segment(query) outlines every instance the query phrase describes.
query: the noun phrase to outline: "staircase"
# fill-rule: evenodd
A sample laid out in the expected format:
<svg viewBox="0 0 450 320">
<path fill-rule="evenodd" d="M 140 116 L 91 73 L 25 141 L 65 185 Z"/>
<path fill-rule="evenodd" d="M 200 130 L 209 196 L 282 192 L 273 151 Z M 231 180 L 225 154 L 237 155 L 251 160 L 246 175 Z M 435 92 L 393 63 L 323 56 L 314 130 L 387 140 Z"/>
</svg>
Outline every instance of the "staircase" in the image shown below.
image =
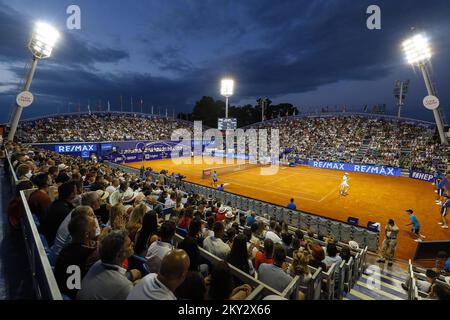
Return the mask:
<svg viewBox="0 0 450 320">
<path fill-rule="evenodd" d="M 400 263 L 395 263 L 392 267 L 388 267 L 387 264 L 379 264 L 375 262 L 376 257 L 373 257 L 373 264 L 368 264 L 367 268 L 360 278 L 355 282 L 351 291 L 344 296 L 343 300 L 408 300 L 407 292 L 402 288 L 401 284 L 405 282 L 407 278 L 407 274 L 406 270 L 402 269 Z"/>
<path fill-rule="evenodd" d="M 365 155 L 369 147 L 370 141 L 370 139 L 369 138 L 365 138 L 362 143 L 355 158 L 357 164 L 358 163 L 362 162 L 363 158 Z"/>
</svg>

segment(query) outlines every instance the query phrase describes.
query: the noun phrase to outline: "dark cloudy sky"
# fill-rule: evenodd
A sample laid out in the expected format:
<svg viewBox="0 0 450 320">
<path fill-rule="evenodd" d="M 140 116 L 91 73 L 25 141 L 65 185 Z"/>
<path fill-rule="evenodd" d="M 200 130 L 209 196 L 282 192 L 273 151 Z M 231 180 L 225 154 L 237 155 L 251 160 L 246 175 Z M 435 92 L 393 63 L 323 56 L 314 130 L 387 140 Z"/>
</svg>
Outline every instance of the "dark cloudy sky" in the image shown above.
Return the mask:
<svg viewBox="0 0 450 320">
<path fill-rule="evenodd" d="M 6 121 L 26 64 L 31 58 L 26 46 L 34 22 L 41 20 L 54 24 L 61 32 L 62 36 L 51 59 L 40 62 L 31 90 L 35 95 L 35 103 L 25 111 L 24 117 L 67 110 L 68 101 L 72 101 L 71 110 L 75 111 L 79 99 L 84 110 L 89 99 L 93 110 L 100 99 L 105 107 L 108 99 L 113 109 L 119 110 L 119 95 L 123 96 L 124 108 L 130 110 L 130 98 L 134 97 L 134 108 L 138 110 L 141 96 L 148 111 L 151 105 L 187 112 L 203 94 L 219 98 L 219 83 L 222 76 L 232 76 L 236 81 L 236 93 L 231 99 L 232 104 L 254 103 L 255 99 L 266 95 L 276 102 L 289 102 L 302 107 L 345 105 L 362 108 L 365 104 L 385 103 L 393 110 L 395 103 L 392 93 L 395 80 L 411 79 L 410 92 L 407 97 L 405 115 L 432 121 L 432 114 L 422 107 L 422 100 L 426 93 L 421 76 L 405 63 L 400 44 L 410 34 L 409 28 L 415 27 L 425 31 L 433 44 L 433 75 L 443 108 L 450 103 L 450 1 L 446 0 L 369 0 L 240 0 L 131 0 L 125 1 L 107 0 L 16 0 L 12 1 L 0 0 L 0 122 Z M 366 28 L 366 9 L 371 3 L 381 6 L 382 30 L 371 31 Z M 67 30 L 66 25 L 66 7 L 74 3 L 81 7 L 82 21 L 81 30 Z"/>
</svg>

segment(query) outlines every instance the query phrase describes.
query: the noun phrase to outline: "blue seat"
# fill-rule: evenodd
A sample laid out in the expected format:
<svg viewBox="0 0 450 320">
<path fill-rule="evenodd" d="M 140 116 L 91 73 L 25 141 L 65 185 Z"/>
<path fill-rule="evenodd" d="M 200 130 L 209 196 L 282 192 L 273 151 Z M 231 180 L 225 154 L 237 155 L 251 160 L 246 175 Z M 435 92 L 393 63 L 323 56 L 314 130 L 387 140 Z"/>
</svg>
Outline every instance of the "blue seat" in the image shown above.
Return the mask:
<svg viewBox="0 0 450 320">
<path fill-rule="evenodd" d="M 139 268 L 142 274 L 142 276 L 144 276 L 150 273 L 147 262 L 147 260 L 143 257 L 135 254 L 130 257 L 130 258 L 136 261 L 140 268 Z"/>
<path fill-rule="evenodd" d="M 39 228 L 40 224 L 40 221 L 37 215 L 33 214 L 32 215 L 33 219 L 37 228 Z"/>
<path fill-rule="evenodd" d="M 41 241 L 42 243 L 48 259 L 51 266 L 53 269 L 55 266 L 56 260 L 56 256 L 52 249 L 49 246 L 47 240 L 43 234 L 40 234 Z"/>
<path fill-rule="evenodd" d="M 188 233 L 188 230 L 181 228 L 177 226 L 176 229 L 176 233 L 182 237 L 186 237 Z"/>
</svg>

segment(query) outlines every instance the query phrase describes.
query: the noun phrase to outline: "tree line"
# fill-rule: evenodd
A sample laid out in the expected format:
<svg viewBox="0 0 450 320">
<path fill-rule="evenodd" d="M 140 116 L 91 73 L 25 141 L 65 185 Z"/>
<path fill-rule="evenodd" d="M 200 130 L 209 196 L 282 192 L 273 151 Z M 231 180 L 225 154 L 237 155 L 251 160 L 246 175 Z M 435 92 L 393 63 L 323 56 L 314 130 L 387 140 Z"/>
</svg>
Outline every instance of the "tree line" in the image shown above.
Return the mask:
<svg viewBox="0 0 450 320">
<path fill-rule="evenodd" d="M 255 105 L 249 104 L 241 106 L 229 106 L 228 112 L 230 118 L 236 118 L 238 123 L 238 127 L 246 126 L 263 120 L 262 109 L 264 105 L 264 120 L 274 119 L 280 117 L 296 115 L 299 113 L 297 108 L 289 103 L 282 103 L 274 105 L 270 99 L 257 99 Z M 190 121 L 202 121 L 204 126 L 205 125 L 216 129 L 218 122 L 218 118 L 225 118 L 225 102 L 221 100 L 214 100 L 214 98 L 207 96 L 203 96 L 194 106 L 192 113 L 179 113 L 178 118 Z"/>
</svg>

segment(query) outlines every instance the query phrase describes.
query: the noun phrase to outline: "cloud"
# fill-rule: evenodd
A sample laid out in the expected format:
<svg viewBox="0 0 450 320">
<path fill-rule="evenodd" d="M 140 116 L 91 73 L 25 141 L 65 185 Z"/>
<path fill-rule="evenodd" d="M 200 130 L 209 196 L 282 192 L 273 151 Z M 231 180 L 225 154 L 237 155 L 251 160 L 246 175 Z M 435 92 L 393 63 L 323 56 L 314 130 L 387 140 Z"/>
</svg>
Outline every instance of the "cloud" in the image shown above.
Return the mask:
<svg viewBox="0 0 450 320">
<path fill-rule="evenodd" d="M 382 30 L 370 31 L 366 28 L 366 9 L 373 1 L 294 0 L 276 4 L 271 0 L 248 0 L 240 2 L 225 2 L 223 6 L 217 5 L 217 1 L 191 1 L 158 3 L 158 18 L 150 22 L 151 30 L 128 30 L 130 38 L 139 38 L 141 46 L 139 53 L 146 52 L 145 61 L 160 70 L 169 72 L 168 76 L 157 76 L 147 72 L 144 65 L 139 72 L 114 72 L 105 67 L 100 70 L 94 69 L 96 63 L 117 63 L 127 59 L 133 64 L 132 48 L 112 48 L 81 39 L 68 33 L 56 50 L 54 58 L 39 67 L 32 89 L 59 103 L 68 99 L 87 101 L 111 99 L 111 105 L 118 105 L 119 94 L 124 96 L 124 102 L 129 105 L 130 97 L 134 96 L 135 102 L 142 96 L 146 103 L 175 107 L 180 111 L 190 111 L 193 102 L 203 95 L 217 95 L 220 78 L 225 75 L 233 76 L 237 82 L 236 99 L 249 99 L 263 95 L 273 98 L 285 95 L 302 93 L 318 89 L 329 84 L 348 81 L 369 81 L 385 78 L 394 70 L 404 63 L 399 44 L 408 33 L 411 26 L 422 27 L 430 31 L 442 50 L 449 47 L 445 30 L 449 30 L 449 22 L 446 12 L 450 12 L 450 2 L 443 0 L 433 1 L 433 7 L 426 2 L 398 1 L 377 1 L 382 9 Z M 28 28 L 26 20 L 6 5 L 0 8 L 0 39 L 6 44 L 0 47 L 0 56 L 13 61 L 23 61 L 28 54 L 23 47 L 27 40 L 22 31 Z M 23 69 L 11 66 L 10 71 L 19 77 L 23 77 Z M 200 63 L 194 61 L 200 51 L 206 58 Z M 437 71 L 447 61 L 434 64 Z"/>
<path fill-rule="evenodd" d="M 67 65 L 89 67 L 96 63 L 113 63 L 118 62 L 123 59 L 129 58 L 128 52 L 122 49 L 110 48 L 91 43 L 82 39 L 74 34 L 63 32 L 61 37 L 54 51 L 52 62 Z M 22 61 L 29 58 L 30 54 L 25 47 L 29 40 L 29 34 L 26 30 L 32 30 L 33 27 L 31 23 L 32 19 L 2 3 L 0 10 L 0 38 L 2 42 L 0 49 L 0 57 L 12 62 L 15 61 Z"/>
</svg>

